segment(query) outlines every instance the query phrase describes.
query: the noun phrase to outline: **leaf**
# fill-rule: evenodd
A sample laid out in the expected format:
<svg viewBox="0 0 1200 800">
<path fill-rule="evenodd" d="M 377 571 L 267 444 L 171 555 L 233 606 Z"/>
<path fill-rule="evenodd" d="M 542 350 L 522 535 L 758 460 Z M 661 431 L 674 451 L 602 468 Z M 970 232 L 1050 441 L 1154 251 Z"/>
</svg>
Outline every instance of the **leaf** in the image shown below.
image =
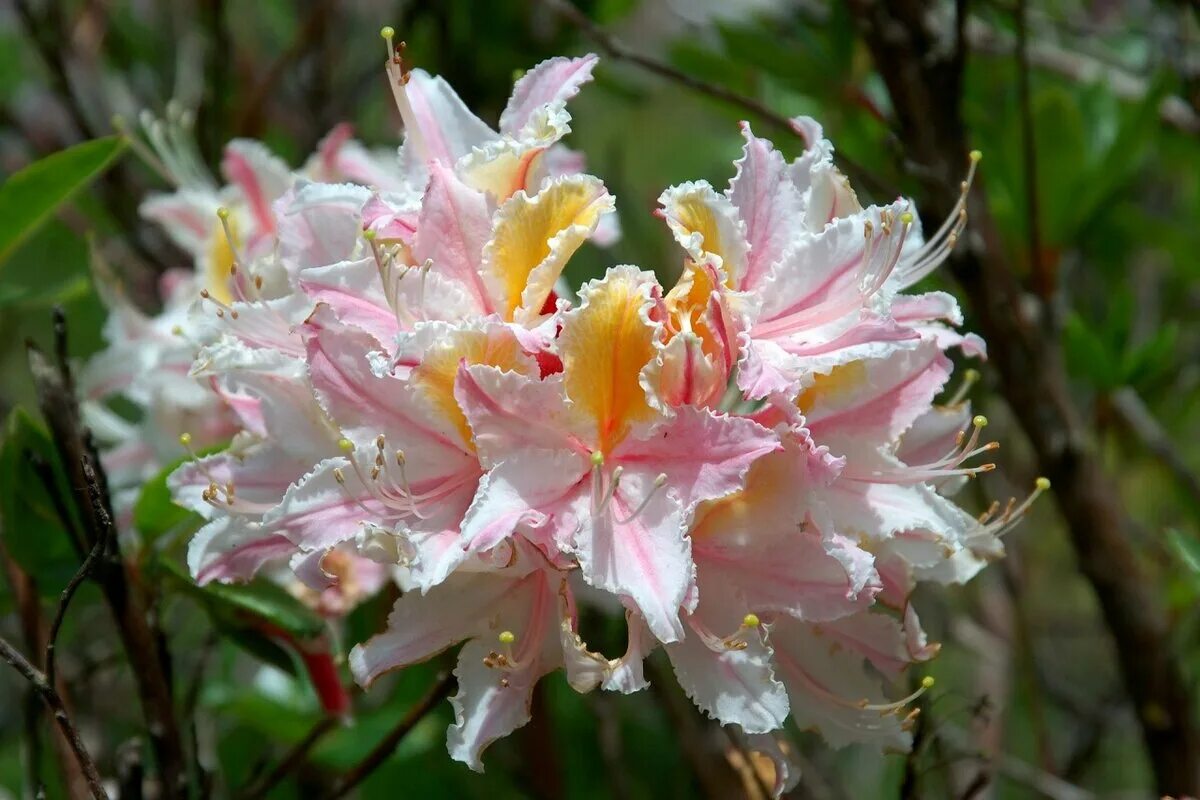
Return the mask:
<svg viewBox="0 0 1200 800">
<path fill-rule="evenodd" d="M 36 579 L 41 592 L 50 595 L 59 592 L 79 565 L 78 556 L 71 545 L 68 532 L 41 477 L 32 465 L 35 457 L 47 464 L 57 483 L 60 497 L 70 497 L 68 485 L 49 434 L 27 411 L 19 407 L 11 412 L 6 422 L 0 453 L 0 519 L 3 523 L 4 542 L 10 556 L 24 571 Z"/>
<path fill-rule="evenodd" d="M 1078 314 L 1072 313 L 1067 317 L 1063 330 L 1063 348 L 1069 370 L 1073 374 L 1086 379 L 1099 389 L 1111 389 L 1120 384 L 1119 373 L 1115 358 L 1104 341 Z"/>
<path fill-rule="evenodd" d="M 91 285 L 87 275 L 79 275 L 60 284 L 53 285 L 47 288 L 36 290 L 17 285 L 0 284 L 0 309 L 16 307 L 34 310 L 47 308 L 80 299 L 91 291 Z"/>
<path fill-rule="evenodd" d="M 35 162 L 10 177 L 0 188 L 0 264 L 4 263 L 16 248 L 58 209 L 112 164 L 127 146 L 123 137 L 111 136 L 79 144 Z"/>
<path fill-rule="evenodd" d="M 1166 534 L 1181 562 L 1193 573 L 1200 577 L 1200 541 L 1194 537 L 1185 535 L 1174 529 L 1168 529 Z"/>
<path fill-rule="evenodd" d="M 1127 353 L 1122 360 L 1122 374 L 1124 382 L 1138 388 L 1144 388 L 1169 372 L 1175 363 L 1175 353 L 1179 335 L 1179 326 L 1174 320 L 1160 327 L 1150 339 Z"/>
<path fill-rule="evenodd" d="M 246 584 L 210 584 L 200 587 L 174 563 L 164 559 L 157 564 L 177 588 L 193 599 L 205 610 L 216 629 L 258 658 L 293 674 L 297 671 L 296 659 L 280 642 L 291 639 L 299 643 L 320 639 L 326 629 L 324 620 L 278 585 L 262 579 Z"/>
</svg>

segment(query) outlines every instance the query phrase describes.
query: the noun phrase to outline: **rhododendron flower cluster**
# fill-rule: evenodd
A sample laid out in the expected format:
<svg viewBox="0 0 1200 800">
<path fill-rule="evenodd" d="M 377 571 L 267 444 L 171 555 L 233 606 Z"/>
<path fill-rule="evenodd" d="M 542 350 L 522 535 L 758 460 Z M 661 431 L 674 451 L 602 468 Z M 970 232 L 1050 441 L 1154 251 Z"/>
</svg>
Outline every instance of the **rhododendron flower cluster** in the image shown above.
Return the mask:
<svg viewBox="0 0 1200 800">
<path fill-rule="evenodd" d="M 384 631 L 352 648 L 349 665 L 360 685 L 459 645 L 449 753 L 477 770 L 485 746 L 528 722 L 534 685 L 559 668 L 575 690 L 637 691 L 647 685 L 642 661 L 660 646 L 696 706 L 776 754 L 767 737 L 791 719 L 837 745 L 907 748 L 912 712 L 893 690 L 906 669 L 935 655 L 909 599 L 917 581 L 964 582 L 1002 551 L 1001 538 L 1036 496 L 975 518 L 949 499 L 996 445 L 979 440 L 987 420 L 972 415 L 946 352 L 983 357 L 983 341 L 959 331 L 961 312 L 948 293 L 908 291 L 947 257 L 966 223 L 965 202 L 928 238 L 909 200 L 864 207 L 834 162 L 832 146 L 811 118 L 793 121 L 805 151 L 792 162 L 743 123 L 744 147 L 726 191 L 699 180 L 666 189 L 657 212 L 679 245 L 679 263 L 615 267 L 573 292 L 561 282 L 565 264 L 588 241 L 602 245 L 617 238 L 614 196 L 560 140 L 571 130 L 567 103 L 591 77 L 596 57 L 550 59 L 519 78 L 496 130 L 472 114 L 443 80 L 408 66 L 386 29 L 388 78 L 404 123 L 405 139 L 395 158 L 370 153 L 339 128 L 302 170 L 293 172 L 255 143 L 233 142 L 224 159 L 227 188 L 217 189 L 155 121 L 147 129 L 178 189 L 143 206 L 195 259 L 192 269 L 168 280 L 166 311 L 150 319 L 113 297 L 112 348 L 93 362 L 89 386 L 97 399 L 119 389 L 147 410 L 139 429 L 114 420 L 108 461 L 132 486 L 179 451 L 228 441 L 224 450 L 188 459 L 169 479 L 176 500 L 206 520 L 190 545 L 189 566 L 197 582 L 250 580 L 263 571 L 332 616 L 393 580 L 403 589 Z M 624 653 L 600 653 L 580 635 L 579 607 L 623 611 L 628 631 Z M 974 154 L 962 185 L 964 202 L 978 158 Z M 656 276 L 679 273 L 670 287 Z"/>
</svg>

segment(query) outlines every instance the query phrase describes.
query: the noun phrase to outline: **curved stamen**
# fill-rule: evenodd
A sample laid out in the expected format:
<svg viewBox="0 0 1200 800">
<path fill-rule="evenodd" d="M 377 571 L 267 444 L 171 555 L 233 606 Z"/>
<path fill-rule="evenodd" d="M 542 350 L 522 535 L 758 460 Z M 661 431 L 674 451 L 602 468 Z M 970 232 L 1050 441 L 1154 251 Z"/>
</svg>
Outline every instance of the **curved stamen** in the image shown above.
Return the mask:
<svg viewBox="0 0 1200 800">
<path fill-rule="evenodd" d="M 651 489 L 635 510 L 625 519 L 616 519 L 617 523 L 622 525 L 627 524 L 635 520 L 648 506 L 653 498 L 662 487 L 666 484 L 668 479 L 667 475 L 664 473 L 657 476 Z"/>
<path fill-rule="evenodd" d="M 908 263 L 900 269 L 899 276 L 905 286 L 912 285 L 938 268 L 951 253 L 967 223 L 967 214 L 966 203 L 982 154 L 979 150 L 970 152 L 970 164 L 967 175 L 960 185 L 960 194 L 954 206 L 933 236 L 910 258 Z"/>
<path fill-rule="evenodd" d="M 410 77 L 403 60 L 403 53 L 407 45 L 404 41 L 394 44 L 395 31 L 391 26 L 385 26 L 380 33 L 386 44 L 388 58 L 385 67 L 395 102 L 404 123 L 405 131 L 417 154 L 423 160 L 430 160 L 430 153 L 422 135 L 413 109 L 407 95 L 406 88 Z"/>
<path fill-rule="evenodd" d="M 997 513 L 1001 505 L 995 501 L 990 508 L 979 517 L 979 521 L 993 535 L 999 538 L 1012 531 L 1028 511 L 1036 500 L 1051 487 L 1050 479 L 1043 477 L 1037 477 L 1034 488 L 1028 496 L 1018 505 L 1015 498 L 1010 498 L 1002 513 Z"/>
</svg>

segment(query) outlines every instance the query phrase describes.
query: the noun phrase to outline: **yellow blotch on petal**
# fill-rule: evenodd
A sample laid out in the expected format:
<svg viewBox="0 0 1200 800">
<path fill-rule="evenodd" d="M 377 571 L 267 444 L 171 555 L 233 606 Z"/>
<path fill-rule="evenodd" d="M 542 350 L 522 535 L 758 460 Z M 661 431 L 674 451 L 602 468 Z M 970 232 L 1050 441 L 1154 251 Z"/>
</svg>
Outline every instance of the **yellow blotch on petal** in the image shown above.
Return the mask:
<svg viewBox="0 0 1200 800">
<path fill-rule="evenodd" d="M 483 272 L 498 311 L 505 320 L 527 321 L 536 318 L 568 260 L 594 229 L 602 215 L 613 208 L 613 200 L 599 180 L 590 176 L 576 175 L 558 179 L 531 198 L 523 191 L 517 191 L 497 212 L 493 239 L 485 246 Z"/>
<path fill-rule="evenodd" d="M 522 150 L 506 149 L 496 153 L 492 157 L 467 165 L 465 169 L 465 178 L 467 183 L 479 191 L 488 193 L 498 202 L 504 202 L 518 191 L 526 188 L 529 175 L 537 170 L 544 149 L 539 147 Z"/>
<path fill-rule="evenodd" d="M 631 267 L 611 268 L 603 280 L 586 285 L 581 293 L 581 306 L 566 314 L 559 342 L 564 369 L 565 391 L 572 402 L 595 422 L 596 447 L 605 454 L 623 439 L 632 424 L 654 416 L 639 380 L 639 373 L 656 354 L 655 343 L 660 335 L 660 327 L 646 317 L 647 310 L 654 302 L 651 293 L 656 285 L 653 276 Z"/>
<path fill-rule="evenodd" d="M 516 338 L 509 332 L 497 328 L 490 330 L 459 330 L 440 340 L 427 350 L 421 364 L 412 371 L 412 380 L 445 418 L 451 422 L 468 448 L 473 448 L 471 429 L 454 395 L 454 385 L 460 363 L 493 366 L 505 371 L 537 376 L 536 364 L 522 350 Z"/>
<path fill-rule="evenodd" d="M 205 273 L 202 277 L 202 285 L 214 299 L 229 304 L 233 299 L 230 283 L 231 270 L 236 262 L 236 256 L 222 225 L 219 221 L 214 227 L 209 242 L 207 262 L 205 266 Z M 229 215 L 225 220 L 234 239 L 234 244 L 240 247 L 241 243 L 235 216 Z"/>
<path fill-rule="evenodd" d="M 795 473 L 791 466 L 789 454 L 773 453 L 756 460 L 748 473 L 745 488 L 723 498 L 701 503 L 696 510 L 691 536 L 693 540 L 715 537 L 731 537 L 750 536 L 765 525 L 774 524 L 771 520 L 764 517 L 765 510 L 778 506 L 782 502 L 789 502 L 798 489 Z"/>
<path fill-rule="evenodd" d="M 669 189 L 660 199 L 669 227 L 694 262 L 710 262 L 721 271 L 723 282 L 732 287 L 743 269 L 746 253 L 746 247 L 741 231 L 737 228 L 736 213 L 727 199 L 706 183 L 698 182 L 685 184 Z"/>
<path fill-rule="evenodd" d="M 798 395 L 795 403 L 801 412 L 808 412 L 820 401 L 832 401 L 858 390 L 867 378 L 867 371 L 861 362 L 853 362 L 836 367 L 827 374 L 814 376 L 813 383 Z"/>
</svg>

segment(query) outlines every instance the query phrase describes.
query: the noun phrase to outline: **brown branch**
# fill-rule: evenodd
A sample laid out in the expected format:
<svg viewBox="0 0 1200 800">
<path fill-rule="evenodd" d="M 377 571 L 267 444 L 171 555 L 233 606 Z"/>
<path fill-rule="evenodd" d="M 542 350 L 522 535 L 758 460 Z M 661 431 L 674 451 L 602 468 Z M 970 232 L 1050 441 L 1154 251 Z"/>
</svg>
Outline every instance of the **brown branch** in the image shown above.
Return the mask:
<svg viewBox="0 0 1200 800">
<path fill-rule="evenodd" d="M 1154 417 L 1134 388 L 1124 387 L 1113 393 L 1110 398 L 1111 405 L 1124 426 L 1136 436 L 1144 447 L 1163 463 L 1185 491 L 1196 509 L 1200 511 L 1200 476 L 1193 472 L 1184 458 L 1177 449 L 1170 435 Z"/>
<path fill-rule="evenodd" d="M 2 530 L 0 530 L 0 557 L 14 600 L 27 648 L 33 652 L 43 651 L 47 639 L 45 627 L 41 612 L 41 602 L 35 581 L 11 559 L 4 544 Z M 54 749 L 68 794 L 72 797 L 82 796 L 87 790 L 87 779 L 72 751 L 70 743 L 59 728 L 54 730 Z M 71 709 L 70 697 L 65 686 L 60 680 L 55 687 L 65 707 Z M 38 712 L 44 710 L 36 690 L 31 690 L 31 696 Z"/>
<path fill-rule="evenodd" d="M 569 21 L 610 58 L 637 66 L 653 74 L 719 101 L 741 108 L 776 128 L 793 136 L 802 136 L 790 119 L 758 100 L 686 73 L 664 62 L 633 50 L 599 26 L 568 0 L 545 0 L 545 4 Z M 896 192 L 882 183 L 867 170 L 843 154 L 837 153 L 837 159 L 856 182 L 865 185 L 882 196 L 896 196 Z"/>
<path fill-rule="evenodd" d="M 55 685 L 56 669 L 56 655 L 57 639 L 68 608 L 77 590 L 90 576 L 98 560 L 102 556 L 107 545 L 108 536 L 106 535 L 96 541 L 79 568 L 69 581 L 61 594 L 58 606 L 50 627 L 45 652 L 45 664 L 44 669 L 48 683 Z"/>
<path fill-rule="evenodd" d="M 1003 246 L 981 191 L 971 197 L 970 211 L 976 236 L 952 258 L 953 272 L 970 300 L 976 323 L 990 343 L 990 360 L 1001 376 L 1001 389 L 1033 446 L 1040 472 L 1050 478 L 1082 571 L 1094 590 L 1114 642 L 1127 693 L 1135 707 L 1160 794 L 1185 795 L 1200 793 L 1200 739 L 1193 716 L 1193 699 L 1172 648 L 1167 616 L 1129 540 L 1134 524 L 1124 507 L 1115 481 L 1104 471 L 1092 432 L 1073 405 L 1057 337 L 1044 327 L 1045 313 L 1038 319 L 1024 315 L 1024 294 L 1005 261 Z M 902 138 L 913 159 L 923 167 L 919 175 L 926 205 L 937 217 L 948 214 L 958 197 L 960 173 L 967 162 L 968 143 L 961 112 L 961 68 L 947 61 L 924 4 L 918 0 L 850 0 L 856 20 L 891 97 Z"/>
<path fill-rule="evenodd" d="M 1020 113 L 1020 120 L 1023 178 L 1025 197 L 1025 223 L 1028 242 L 1028 257 L 1033 280 L 1034 289 L 1041 298 L 1048 299 L 1053 294 L 1056 283 L 1052 265 L 1047 262 L 1043 255 L 1037 180 L 1038 171 L 1030 83 L 1030 67 L 1028 49 L 1027 14 L 1027 0 L 1016 0 L 1014 15 L 1016 32 L 1017 90 Z"/>
<path fill-rule="evenodd" d="M 131 669 L 162 784 L 162 796 L 169 799 L 186 797 L 186 762 L 173 702 L 169 666 L 147 609 L 145 592 L 128 565 L 121 559 L 115 536 L 106 479 L 89 432 L 82 423 L 79 408 L 71 389 L 73 383 L 66 357 L 66 326 L 61 311 L 55 311 L 55 352 L 59 355 L 55 364 L 31 343 L 28 347 L 29 362 L 42 414 L 50 429 L 74 499 L 89 548 L 102 541 L 104 557 L 97 560 L 91 570 L 112 613 Z"/>
<path fill-rule="evenodd" d="M 69 744 L 83 772 L 92 796 L 98 800 L 107 800 L 108 796 L 102 785 L 102 781 L 94 761 L 91 757 L 67 711 L 60 696 L 45 674 L 35 668 L 29 661 L 6 640 L 0 637 L 0 657 L 9 664 L 28 681 L 51 713 L 59 729 Z"/>
<path fill-rule="evenodd" d="M 689 763 L 701 796 L 715 800 L 748 800 L 749 795 L 738 773 L 729 762 L 723 737 L 708 720 L 704 719 L 679 687 L 666 667 L 658 660 L 647 660 L 645 667 L 650 673 L 650 688 L 665 713 L 682 755 Z"/>
<path fill-rule="evenodd" d="M 325 800 L 336 800 L 345 796 L 385 762 L 392 755 L 396 748 L 414 727 L 442 700 L 447 697 L 456 685 L 456 680 L 452 672 L 448 671 L 442 674 L 426 694 L 408 712 L 391 732 L 355 766 L 341 777 Z"/>
<path fill-rule="evenodd" d="M 281 759 L 279 763 L 258 780 L 241 795 L 241 800 L 257 800 L 267 796 L 271 790 L 306 761 L 311 750 L 324 736 L 336 728 L 340 721 L 337 717 L 326 716 L 313 725 L 305 736 Z"/>
</svg>

